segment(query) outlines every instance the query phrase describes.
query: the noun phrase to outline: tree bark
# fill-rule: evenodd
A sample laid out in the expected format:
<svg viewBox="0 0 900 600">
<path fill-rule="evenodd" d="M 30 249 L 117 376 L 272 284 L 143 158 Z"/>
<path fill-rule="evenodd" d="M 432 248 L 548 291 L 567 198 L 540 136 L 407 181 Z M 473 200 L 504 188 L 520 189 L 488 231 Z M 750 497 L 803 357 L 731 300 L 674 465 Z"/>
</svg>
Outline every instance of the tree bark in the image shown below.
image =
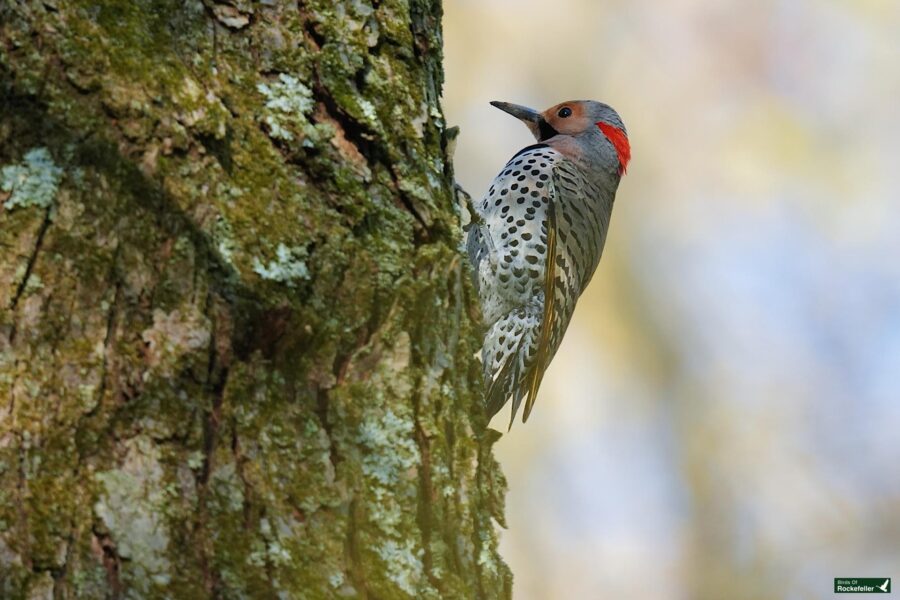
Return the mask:
<svg viewBox="0 0 900 600">
<path fill-rule="evenodd" d="M 4 598 L 496 598 L 510 595 L 511 576 L 498 555 L 494 519 L 502 524 L 504 480 L 494 460 L 481 404 L 477 312 L 461 255 L 448 139 L 438 99 L 442 82 L 439 0 L 181 1 L 0 0 L 0 437 L 0 595 Z"/>
</svg>

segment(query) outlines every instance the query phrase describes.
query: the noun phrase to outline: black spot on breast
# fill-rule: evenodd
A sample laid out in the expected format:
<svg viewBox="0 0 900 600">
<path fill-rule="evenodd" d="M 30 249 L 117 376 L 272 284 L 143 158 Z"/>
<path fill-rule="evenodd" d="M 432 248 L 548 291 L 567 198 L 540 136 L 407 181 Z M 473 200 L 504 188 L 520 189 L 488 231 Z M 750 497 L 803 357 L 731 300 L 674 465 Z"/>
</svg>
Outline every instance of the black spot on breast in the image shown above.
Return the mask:
<svg viewBox="0 0 900 600">
<path fill-rule="evenodd" d="M 505 272 L 501 272 L 498 274 L 498 278 L 501 283 L 508 283 L 510 279 L 510 275 Z"/>
<path fill-rule="evenodd" d="M 537 188 L 542 188 L 544 187 L 544 183 L 541 181 L 536 181 L 535 184 Z"/>
<path fill-rule="evenodd" d="M 520 227 L 521 227 L 525 225 L 525 221 L 521 219 L 520 219 L 516 221 L 516 225 Z"/>
<path fill-rule="evenodd" d="M 531 175 L 534 176 L 538 176 L 540 173 L 540 171 L 536 169 L 535 169 L 531 171 Z"/>
<path fill-rule="evenodd" d="M 521 205 L 525 203 L 525 198 L 523 197 L 518 197 L 517 199 L 517 203 Z"/>
<path fill-rule="evenodd" d="M 522 239 L 525 241 L 530 241 L 532 238 L 533 237 L 531 233 L 527 232 L 524 232 L 522 235 Z"/>
<path fill-rule="evenodd" d="M 513 183 L 510 187 L 511 188 L 509 189 L 514 191 L 518 189 L 518 185 L 517 183 Z"/>
<path fill-rule="evenodd" d="M 515 226 L 513 226 L 509 228 L 508 231 L 509 234 L 513 234 L 517 232 L 518 230 L 519 229 Z"/>
<path fill-rule="evenodd" d="M 530 194 L 532 198 L 537 198 L 541 195 L 540 194 L 537 190 L 533 190 Z"/>
<path fill-rule="evenodd" d="M 529 269 L 529 276 L 534 279 L 538 279 L 541 275 L 539 271 L 533 269 Z"/>
<path fill-rule="evenodd" d="M 523 195 L 524 194 L 528 193 L 530 188 L 526 187 L 528 186 L 523 186 L 520 191 Z"/>
<path fill-rule="evenodd" d="M 527 255 L 525 258 L 528 263 L 533 264 L 531 265 L 537 264 L 539 258 L 535 255 Z"/>
</svg>

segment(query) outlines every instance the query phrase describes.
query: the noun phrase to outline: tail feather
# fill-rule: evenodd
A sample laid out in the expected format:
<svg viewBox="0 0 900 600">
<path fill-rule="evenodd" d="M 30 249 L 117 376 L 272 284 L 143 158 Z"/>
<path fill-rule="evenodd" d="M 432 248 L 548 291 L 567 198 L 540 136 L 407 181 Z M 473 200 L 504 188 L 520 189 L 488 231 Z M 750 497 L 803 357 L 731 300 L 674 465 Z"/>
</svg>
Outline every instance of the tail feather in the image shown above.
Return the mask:
<svg viewBox="0 0 900 600">
<path fill-rule="evenodd" d="M 518 360 L 516 360 L 518 354 L 518 350 L 514 355 L 505 360 L 500 370 L 493 379 L 489 379 L 490 382 L 487 393 L 487 411 L 489 419 L 498 413 L 506 403 L 518 380 L 517 371 Z"/>
<path fill-rule="evenodd" d="M 486 407 L 489 419 L 501 410 L 508 400 L 512 399 L 510 427 L 528 390 L 528 376 L 532 371 L 532 364 L 534 360 L 536 336 L 539 332 L 539 309 L 527 310 L 523 309 L 512 312 L 499 320 L 491 327 L 486 338 L 482 353 L 487 384 Z"/>
</svg>

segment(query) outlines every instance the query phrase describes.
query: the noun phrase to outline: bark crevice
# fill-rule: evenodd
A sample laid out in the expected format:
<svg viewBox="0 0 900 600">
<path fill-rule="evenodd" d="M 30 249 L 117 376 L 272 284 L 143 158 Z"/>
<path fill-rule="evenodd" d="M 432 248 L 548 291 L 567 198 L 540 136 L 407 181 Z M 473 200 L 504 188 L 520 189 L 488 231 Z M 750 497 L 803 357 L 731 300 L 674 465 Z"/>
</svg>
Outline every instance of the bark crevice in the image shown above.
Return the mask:
<svg viewBox="0 0 900 600">
<path fill-rule="evenodd" d="M 35 263 L 43 245 L 44 238 L 51 223 L 51 207 L 46 207 L 43 219 L 37 233 L 35 241 L 31 252 L 27 259 L 24 274 L 16 287 L 15 292 L 8 306 L 8 310 L 13 311 L 17 308 L 19 302 L 24 293 L 32 274 Z M 14 341 L 16 330 L 15 325 L 10 332 L 10 343 Z"/>
</svg>

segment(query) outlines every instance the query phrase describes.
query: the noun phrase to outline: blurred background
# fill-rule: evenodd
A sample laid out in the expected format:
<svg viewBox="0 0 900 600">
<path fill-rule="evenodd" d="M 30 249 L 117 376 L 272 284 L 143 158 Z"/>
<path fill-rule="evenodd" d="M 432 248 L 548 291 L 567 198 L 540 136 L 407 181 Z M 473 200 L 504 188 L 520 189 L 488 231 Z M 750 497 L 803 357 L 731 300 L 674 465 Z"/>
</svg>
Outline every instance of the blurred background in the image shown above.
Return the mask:
<svg viewBox="0 0 900 600">
<path fill-rule="evenodd" d="M 455 159 L 458 181 L 477 198 L 510 155 L 533 141 L 522 124 L 487 104 L 496 98 L 542 109 L 566 99 L 602 99 L 619 110 L 628 128 L 634 158 L 619 190 L 605 255 L 545 379 L 532 417 L 498 442 L 497 451 L 509 481 L 508 524 L 500 546 L 515 575 L 516 600 L 573 598 L 684 599 L 796 599 L 832 597 L 834 577 L 900 577 L 900 4 L 895 0 L 673 0 L 663 3 L 646 0 L 446 0 L 445 11 L 446 82 L 444 104 L 449 124 L 462 127 Z M 504 431 L 508 414 L 500 413 L 493 426 Z"/>
</svg>

